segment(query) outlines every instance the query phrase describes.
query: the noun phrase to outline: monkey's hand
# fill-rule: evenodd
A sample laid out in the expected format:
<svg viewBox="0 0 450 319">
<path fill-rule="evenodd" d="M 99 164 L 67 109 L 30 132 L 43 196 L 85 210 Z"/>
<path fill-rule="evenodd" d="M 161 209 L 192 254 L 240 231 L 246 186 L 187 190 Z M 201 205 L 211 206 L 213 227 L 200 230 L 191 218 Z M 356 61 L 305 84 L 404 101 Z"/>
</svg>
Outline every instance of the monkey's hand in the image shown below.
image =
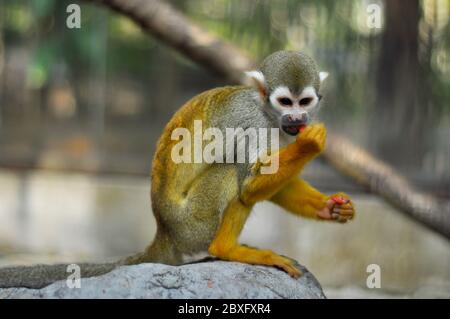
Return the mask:
<svg viewBox="0 0 450 319">
<path fill-rule="evenodd" d="M 338 193 L 329 197 L 323 209 L 319 211 L 317 215 L 321 219 L 336 221 L 340 223 L 345 223 L 349 220 L 353 219 L 355 215 L 355 211 L 354 206 L 348 195 L 342 193 Z"/>
<path fill-rule="evenodd" d="M 296 139 L 296 143 L 299 147 L 300 154 L 310 155 L 314 156 L 319 154 L 323 151 L 325 147 L 326 135 L 326 129 L 323 123 L 319 123 L 321 124 L 316 124 L 306 127 L 306 129 L 298 135 Z"/>
</svg>

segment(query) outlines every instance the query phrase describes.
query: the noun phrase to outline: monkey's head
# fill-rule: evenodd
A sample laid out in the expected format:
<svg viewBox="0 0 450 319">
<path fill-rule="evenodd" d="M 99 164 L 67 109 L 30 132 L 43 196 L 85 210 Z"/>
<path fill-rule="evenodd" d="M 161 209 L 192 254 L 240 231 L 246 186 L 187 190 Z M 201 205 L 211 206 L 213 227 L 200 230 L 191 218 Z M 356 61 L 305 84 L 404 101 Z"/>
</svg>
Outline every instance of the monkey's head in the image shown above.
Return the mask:
<svg viewBox="0 0 450 319">
<path fill-rule="evenodd" d="M 259 70 L 251 71 L 246 73 L 253 81 L 260 94 L 261 97 L 264 102 L 264 106 L 274 121 L 274 126 L 279 127 L 286 133 L 293 136 L 297 135 L 302 128 L 306 126 L 317 109 L 321 98 L 319 91 L 321 82 L 328 76 L 328 72 L 319 72 L 313 59 L 303 53 L 295 51 L 279 51 L 270 55 L 263 61 Z"/>
</svg>

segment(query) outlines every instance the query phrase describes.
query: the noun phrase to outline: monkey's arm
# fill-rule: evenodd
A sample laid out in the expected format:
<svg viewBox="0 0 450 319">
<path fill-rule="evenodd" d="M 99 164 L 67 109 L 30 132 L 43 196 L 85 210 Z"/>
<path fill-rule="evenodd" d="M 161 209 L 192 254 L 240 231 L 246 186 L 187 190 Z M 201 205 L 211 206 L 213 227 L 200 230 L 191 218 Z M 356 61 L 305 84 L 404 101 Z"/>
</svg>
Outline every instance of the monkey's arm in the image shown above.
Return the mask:
<svg viewBox="0 0 450 319">
<path fill-rule="evenodd" d="M 294 178 L 284 187 L 273 196 L 270 200 L 288 211 L 300 216 L 316 219 L 318 218 L 318 212 L 325 207 L 328 197 L 320 192 L 303 180 L 296 178 Z"/>
<path fill-rule="evenodd" d="M 296 268 L 291 260 L 285 257 L 280 256 L 269 250 L 261 250 L 244 246 L 238 243 L 238 238 L 245 222 L 254 204 L 259 201 L 269 199 L 289 182 L 292 176 L 296 176 L 306 163 L 312 159 L 322 151 L 325 143 L 326 132 L 325 127 L 321 124 L 317 124 L 309 127 L 298 137 L 296 142 L 289 145 L 278 151 L 279 166 L 277 171 L 272 174 L 261 174 L 256 170 L 256 174 L 251 176 L 245 180 L 240 196 L 237 196 L 228 206 L 224 213 L 221 224 L 208 250 L 210 254 L 221 259 L 243 262 L 253 264 L 267 265 L 280 267 L 294 277 L 300 276 L 301 272 Z"/>
<path fill-rule="evenodd" d="M 314 219 L 325 220 L 332 220 L 341 222 L 345 222 L 354 217 L 354 208 L 348 196 L 343 193 L 340 193 L 329 196 L 323 194 L 303 180 L 302 179 L 294 178 L 284 187 L 273 196 L 270 200 L 275 203 L 296 215 Z M 338 200 L 342 198 L 342 202 Z"/>
<path fill-rule="evenodd" d="M 325 146 L 326 130 L 323 124 L 316 124 L 309 127 L 297 137 L 296 141 L 279 150 L 275 155 L 278 159 L 278 170 L 272 174 L 261 174 L 260 171 L 261 162 L 256 163 L 252 176 L 248 177 L 244 182 L 241 198 L 244 203 L 253 204 L 260 201 L 269 199 L 288 184 L 290 180 L 300 172 L 306 164 L 322 152 Z"/>
</svg>

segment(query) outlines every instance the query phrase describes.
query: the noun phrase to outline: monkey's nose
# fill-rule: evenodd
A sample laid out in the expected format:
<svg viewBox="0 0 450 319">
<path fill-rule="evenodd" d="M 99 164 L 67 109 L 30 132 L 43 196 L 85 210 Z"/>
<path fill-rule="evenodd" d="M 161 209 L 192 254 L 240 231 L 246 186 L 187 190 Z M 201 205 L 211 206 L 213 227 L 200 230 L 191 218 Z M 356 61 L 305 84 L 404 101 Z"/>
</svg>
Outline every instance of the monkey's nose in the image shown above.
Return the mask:
<svg viewBox="0 0 450 319">
<path fill-rule="evenodd" d="M 284 125 L 291 126 L 303 125 L 307 123 L 308 119 L 308 117 L 306 113 L 300 113 L 298 114 L 286 114 L 282 116 L 282 122 Z"/>
</svg>

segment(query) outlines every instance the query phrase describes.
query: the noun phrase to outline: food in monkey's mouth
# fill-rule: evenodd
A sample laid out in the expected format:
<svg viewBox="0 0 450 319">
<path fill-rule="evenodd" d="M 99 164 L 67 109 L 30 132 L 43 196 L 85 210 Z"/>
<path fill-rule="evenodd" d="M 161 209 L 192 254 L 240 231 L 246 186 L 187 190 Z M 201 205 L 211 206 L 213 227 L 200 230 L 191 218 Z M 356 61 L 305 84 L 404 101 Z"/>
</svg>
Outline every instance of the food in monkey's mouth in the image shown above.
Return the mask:
<svg viewBox="0 0 450 319">
<path fill-rule="evenodd" d="M 300 133 L 303 132 L 306 127 L 306 125 L 301 125 L 293 126 L 283 125 L 282 127 L 283 131 L 290 135 L 294 136 L 298 134 L 300 131 Z"/>
</svg>

